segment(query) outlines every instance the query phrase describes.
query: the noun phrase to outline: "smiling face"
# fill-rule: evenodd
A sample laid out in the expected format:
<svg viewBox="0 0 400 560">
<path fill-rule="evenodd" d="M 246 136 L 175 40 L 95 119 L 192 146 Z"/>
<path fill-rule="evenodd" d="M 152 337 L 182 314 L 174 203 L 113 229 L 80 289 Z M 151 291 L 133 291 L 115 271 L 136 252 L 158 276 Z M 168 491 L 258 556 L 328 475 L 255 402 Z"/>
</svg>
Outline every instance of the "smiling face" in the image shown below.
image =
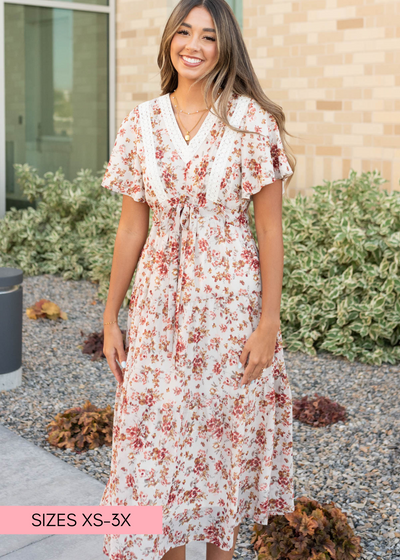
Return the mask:
<svg viewBox="0 0 400 560">
<path fill-rule="evenodd" d="M 170 51 L 171 60 L 174 67 L 180 76 L 188 80 L 195 80 L 209 72 L 214 67 L 218 60 L 218 54 L 216 34 L 214 23 L 210 14 L 206 8 L 199 6 L 192 9 L 180 26 L 172 39 Z"/>
</svg>

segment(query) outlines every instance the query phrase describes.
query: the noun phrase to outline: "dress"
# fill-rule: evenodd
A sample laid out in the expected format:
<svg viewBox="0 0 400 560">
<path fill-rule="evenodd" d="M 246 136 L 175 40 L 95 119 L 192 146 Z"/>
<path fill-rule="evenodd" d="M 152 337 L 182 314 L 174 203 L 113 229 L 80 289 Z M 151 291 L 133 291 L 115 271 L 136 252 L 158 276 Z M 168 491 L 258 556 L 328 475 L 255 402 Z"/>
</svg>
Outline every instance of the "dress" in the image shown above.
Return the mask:
<svg viewBox="0 0 400 560">
<path fill-rule="evenodd" d="M 258 324 L 261 311 L 261 280 L 258 249 L 249 227 L 247 210 L 251 195 L 277 179 L 285 179 L 293 173 L 284 152 L 276 121 L 255 100 L 232 93 L 228 105 L 230 123 L 256 132 L 252 135 L 232 131 L 210 112 L 196 135 L 187 146 L 177 123 L 168 93 L 136 106 L 122 122 L 102 184 L 107 189 L 131 196 L 135 201 L 148 203 L 153 211 L 153 225 L 140 255 L 130 302 L 127 335 L 128 352 L 124 381 L 116 390 L 111 471 L 100 505 L 163 505 L 163 535 L 105 535 L 103 551 L 112 560 L 158 560 L 170 549 L 195 540 L 208 541 L 225 550 L 232 548 L 234 527 L 247 517 L 258 523 L 267 524 L 269 515 L 293 511 L 292 433 L 292 399 L 283 356 L 281 332 L 278 333 L 273 363 L 250 385 L 238 388 L 244 369 L 239 360 L 244 344 Z"/>
</svg>

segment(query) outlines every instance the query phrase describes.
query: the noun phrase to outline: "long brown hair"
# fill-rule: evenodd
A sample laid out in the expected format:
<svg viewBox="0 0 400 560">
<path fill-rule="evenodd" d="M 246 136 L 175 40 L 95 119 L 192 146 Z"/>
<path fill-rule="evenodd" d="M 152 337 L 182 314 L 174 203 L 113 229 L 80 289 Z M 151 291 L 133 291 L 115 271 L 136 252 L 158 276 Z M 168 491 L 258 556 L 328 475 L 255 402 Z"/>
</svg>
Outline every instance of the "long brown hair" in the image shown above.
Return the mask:
<svg viewBox="0 0 400 560">
<path fill-rule="evenodd" d="M 195 83 L 205 78 L 204 97 L 206 107 L 210 108 L 208 104 L 208 96 L 211 89 L 211 108 L 216 116 L 222 120 L 228 127 L 239 132 L 250 133 L 255 131 L 242 130 L 231 126 L 228 120 L 228 102 L 233 92 L 256 100 L 262 108 L 273 116 L 278 126 L 283 146 L 290 166 L 294 172 L 296 164 L 296 159 L 285 137 L 286 135 L 293 136 L 285 129 L 285 117 L 282 107 L 270 100 L 264 92 L 256 75 L 243 39 L 240 27 L 232 10 L 225 0 L 181 0 L 173 10 L 165 26 L 160 45 L 157 61 L 160 70 L 162 95 L 173 92 L 178 87 L 178 74 L 172 63 L 170 55 L 170 48 L 173 37 L 191 10 L 199 5 L 207 9 L 213 19 L 216 33 L 219 58 L 215 66 L 206 76 L 201 76 Z M 218 103 L 218 109 L 215 103 L 220 89 L 222 89 Z M 291 177 L 286 180 L 286 186 L 290 183 Z"/>
</svg>

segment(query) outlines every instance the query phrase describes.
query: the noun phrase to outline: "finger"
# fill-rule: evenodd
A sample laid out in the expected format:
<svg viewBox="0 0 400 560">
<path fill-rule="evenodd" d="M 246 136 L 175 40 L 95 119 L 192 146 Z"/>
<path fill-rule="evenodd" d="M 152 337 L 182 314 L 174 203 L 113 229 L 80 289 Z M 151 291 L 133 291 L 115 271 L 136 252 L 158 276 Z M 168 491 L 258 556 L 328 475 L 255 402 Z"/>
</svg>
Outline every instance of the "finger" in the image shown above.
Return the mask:
<svg viewBox="0 0 400 560">
<path fill-rule="evenodd" d="M 254 381 L 262 375 L 262 373 L 266 367 L 267 366 L 259 365 L 261 364 L 254 365 L 252 370 L 249 368 L 250 364 L 249 364 L 245 371 L 243 376 L 241 385 L 245 384 L 249 384 Z"/>
<path fill-rule="evenodd" d="M 115 367 L 116 373 L 114 373 L 115 376 L 118 382 L 118 383 L 122 383 L 124 379 L 124 367 L 120 364 L 118 360 L 116 360 L 116 365 Z"/>
<path fill-rule="evenodd" d="M 116 362 L 114 366 L 110 368 L 114 376 L 119 384 L 122 384 L 123 382 L 123 373 L 121 369 L 117 363 Z"/>
<path fill-rule="evenodd" d="M 116 357 L 116 353 L 114 353 L 113 356 L 107 359 L 110 368 L 118 383 L 122 383 L 123 381 L 123 374 L 121 369 L 117 361 Z"/>
<path fill-rule="evenodd" d="M 119 384 L 122 384 L 124 381 L 125 374 L 126 362 L 124 361 L 120 364 L 118 360 L 117 361 L 117 366 L 120 373 L 121 374 L 117 377 L 116 375 L 116 378 Z"/>
<path fill-rule="evenodd" d="M 117 363 L 120 371 L 121 371 L 121 374 L 122 380 L 117 382 L 121 383 L 124 381 L 126 365 L 126 356 L 124 351 L 121 352 L 123 353 L 119 352 L 118 357 Z"/>
<path fill-rule="evenodd" d="M 255 366 L 255 365 L 249 362 L 247 366 L 240 382 L 239 385 L 241 387 L 246 384 L 250 383 L 254 376 Z"/>
<path fill-rule="evenodd" d="M 123 369 L 127 368 L 126 367 L 126 365 L 127 357 L 123 347 L 123 345 L 119 346 L 118 345 L 117 352 L 118 356 L 118 360 Z"/>
<path fill-rule="evenodd" d="M 245 366 L 247 360 L 249 355 L 250 351 L 244 348 L 240 356 L 239 360 L 242 366 Z"/>
<path fill-rule="evenodd" d="M 268 360 L 267 358 L 266 364 L 263 369 L 267 369 L 268 368 L 272 365 L 274 356 L 274 354 L 273 352 L 271 356 Z"/>
</svg>

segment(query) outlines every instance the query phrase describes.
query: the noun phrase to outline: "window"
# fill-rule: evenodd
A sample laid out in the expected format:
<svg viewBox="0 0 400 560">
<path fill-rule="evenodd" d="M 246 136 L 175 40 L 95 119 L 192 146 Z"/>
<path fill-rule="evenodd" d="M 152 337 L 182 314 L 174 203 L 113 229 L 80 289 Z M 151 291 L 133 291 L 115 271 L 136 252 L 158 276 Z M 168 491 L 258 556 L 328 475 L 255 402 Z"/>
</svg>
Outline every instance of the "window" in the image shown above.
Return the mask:
<svg viewBox="0 0 400 560">
<path fill-rule="evenodd" d="M 5 214 L 2 209 L 8 210 L 12 207 L 22 208 L 30 205 L 16 181 L 14 163 L 27 163 L 36 169 L 39 176 L 49 171 L 55 172 L 60 168 L 68 180 L 73 180 L 80 169 L 91 169 L 95 175 L 108 159 L 109 146 L 110 114 L 109 29 L 109 7 L 103 7 L 107 0 L 100 0 L 95 7 L 92 0 L 83 8 L 82 4 L 75 10 L 71 1 L 71 9 L 58 7 L 56 0 L 50 0 L 50 7 L 4 2 L 4 50 L 5 70 L 4 74 L 5 124 L 0 123 L 0 133 L 3 137 L 5 169 L 0 170 L 0 217 Z"/>
<path fill-rule="evenodd" d="M 243 28 L 243 13 L 242 0 L 227 0 L 227 2 L 232 9 L 236 17 L 241 28 L 242 30 Z"/>
</svg>

